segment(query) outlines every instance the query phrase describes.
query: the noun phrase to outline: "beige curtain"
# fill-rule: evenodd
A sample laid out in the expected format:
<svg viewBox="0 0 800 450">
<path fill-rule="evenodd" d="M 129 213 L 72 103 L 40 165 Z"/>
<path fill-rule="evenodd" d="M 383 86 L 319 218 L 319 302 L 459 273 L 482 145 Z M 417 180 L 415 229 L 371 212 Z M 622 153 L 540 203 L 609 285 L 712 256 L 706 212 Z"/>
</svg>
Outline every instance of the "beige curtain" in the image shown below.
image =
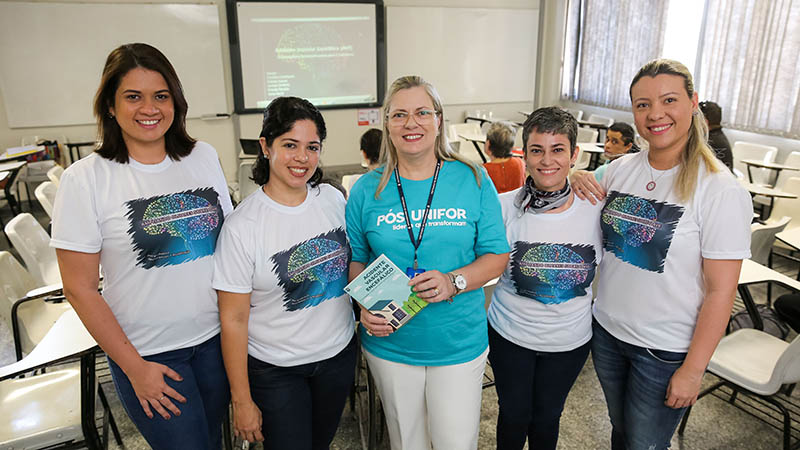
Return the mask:
<svg viewBox="0 0 800 450">
<path fill-rule="evenodd" d="M 569 0 L 569 6 L 562 81 L 562 98 L 582 103 L 617 109 L 630 110 L 629 84 L 642 64 L 661 55 L 669 2 L 660 0 Z"/>
<path fill-rule="evenodd" d="M 796 139 L 800 137 L 800 40 L 800 0 L 708 0 L 705 27 L 701 43 L 698 82 L 698 92 L 701 99 L 715 101 L 722 107 L 724 124 L 733 128 L 768 134 L 774 134 Z"/>
</svg>

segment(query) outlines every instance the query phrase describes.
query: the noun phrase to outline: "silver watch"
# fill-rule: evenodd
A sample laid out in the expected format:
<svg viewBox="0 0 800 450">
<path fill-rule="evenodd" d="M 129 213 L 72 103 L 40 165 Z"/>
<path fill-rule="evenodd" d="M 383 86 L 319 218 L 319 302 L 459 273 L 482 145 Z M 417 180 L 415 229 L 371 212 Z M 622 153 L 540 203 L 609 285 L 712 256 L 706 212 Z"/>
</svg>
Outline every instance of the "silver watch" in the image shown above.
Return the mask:
<svg viewBox="0 0 800 450">
<path fill-rule="evenodd" d="M 467 282 L 464 276 L 460 274 L 449 273 L 452 283 L 456 290 L 455 295 L 460 293 L 465 290 L 467 286 Z"/>
</svg>

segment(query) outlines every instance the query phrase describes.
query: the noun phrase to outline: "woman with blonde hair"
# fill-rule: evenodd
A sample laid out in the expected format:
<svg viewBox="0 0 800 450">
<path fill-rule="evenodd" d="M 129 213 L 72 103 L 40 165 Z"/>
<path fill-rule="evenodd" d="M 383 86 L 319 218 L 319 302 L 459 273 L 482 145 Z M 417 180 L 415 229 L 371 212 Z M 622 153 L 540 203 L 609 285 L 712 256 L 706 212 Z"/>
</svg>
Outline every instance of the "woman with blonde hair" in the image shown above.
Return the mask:
<svg viewBox="0 0 800 450">
<path fill-rule="evenodd" d="M 398 79 L 391 86 L 384 103 L 384 136 L 381 153 L 382 166 L 362 176 L 353 187 L 346 209 L 347 232 L 353 254 L 349 277 L 356 277 L 371 261 L 384 254 L 413 277 L 410 283 L 419 296 L 431 304 L 397 331 L 384 319 L 361 309 L 361 336 L 368 364 L 375 378 L 385 411 L 392 448 L 476 449 L 477 444 L 481 397 L 481 382 L 488 350 L 487 326 L 482 286 L 502 272 L 508 259 L 508 250 L 497 193 L 485 172 L 451 152 L 445 135 L 442 103 L 434 87 L 419 76 L 406 76 Z"/>
<path fill-rule="evenodd" d="M 590 173 L 573 181 L 579 197 L 591 192 L 607 199 L 601 217 L 605 254 L 599 270 L 598 293 L 594 308 L 592 355 L 595 368 L 605 395 L 612 425 L 612 449 L 668 449 L 672 435 L 685 409 L 696 401 L 702 377 L 729 319 L 742 259 L 749 257 L 752 204 L 749 196 L 717 159 L 706 143 L 707 129 L 689 71 L 678 61 L 662 59 L 646 63 L 632 80 L 630 94 L 637 132 L 649 143 L 649 150 L 624 156 L 612 162 L 598 184 Z"/>
</svg>

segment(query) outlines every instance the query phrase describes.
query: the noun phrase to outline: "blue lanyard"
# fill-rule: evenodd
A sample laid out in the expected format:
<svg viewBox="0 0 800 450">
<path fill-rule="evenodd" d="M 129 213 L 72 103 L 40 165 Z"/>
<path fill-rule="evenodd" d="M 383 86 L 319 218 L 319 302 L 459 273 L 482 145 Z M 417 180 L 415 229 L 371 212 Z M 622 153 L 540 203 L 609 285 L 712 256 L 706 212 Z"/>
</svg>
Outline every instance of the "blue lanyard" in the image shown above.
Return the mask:
<svg viewBox="0 0 800 450">
<path fill-rule="evenodd" d="M 417 258 L 417 251 L 421 243 L 426 225 L 428 216 L 431 206 L 434 193 L 436 186 L 441 165 L 441 160 L 437 160 L 436 166 L 425 210 L 421 221 L 420 228 L 416 241 L 414 237 L 412 227 L 410 222 L 411 218 L 409 214 L 399 175 L 399 170 L 395 166 L 394 174 L 402 207 L 404 213 L 406 228 L 408 232 L 410 240 L 414 248 L 414 261 L 413 268 L 418 269 Z"/>
</svg>

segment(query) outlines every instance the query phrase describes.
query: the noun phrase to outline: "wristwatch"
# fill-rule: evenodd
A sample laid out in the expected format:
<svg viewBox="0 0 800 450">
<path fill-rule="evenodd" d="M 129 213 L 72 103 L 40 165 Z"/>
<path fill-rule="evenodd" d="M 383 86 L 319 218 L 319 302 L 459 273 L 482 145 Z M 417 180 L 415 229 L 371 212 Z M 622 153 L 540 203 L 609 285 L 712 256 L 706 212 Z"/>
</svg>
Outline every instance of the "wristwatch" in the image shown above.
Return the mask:
<svg viewBox="0 0 800 450">
<path fill-rule="evenodd" d="M 452 283 L 455 288 L 455 292 L 454 296 L 457 295 L 467 288 L 467 282 L 464 276 L 460 274 L 448 273 Z"/>
</svg>

